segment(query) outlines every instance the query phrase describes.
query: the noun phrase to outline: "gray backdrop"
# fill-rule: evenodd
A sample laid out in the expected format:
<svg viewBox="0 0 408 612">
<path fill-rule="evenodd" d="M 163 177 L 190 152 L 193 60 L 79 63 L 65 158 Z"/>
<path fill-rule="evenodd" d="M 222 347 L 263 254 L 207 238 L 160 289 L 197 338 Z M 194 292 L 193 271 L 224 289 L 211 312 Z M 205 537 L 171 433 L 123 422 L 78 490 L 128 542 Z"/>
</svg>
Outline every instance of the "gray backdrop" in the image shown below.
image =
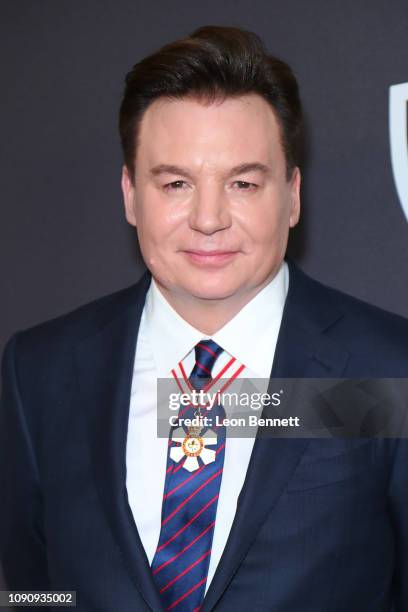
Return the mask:
<svg viewBox="0 0 408 612">
<path fill-rule="evenodd" d="M 125 73 L 141 56 L 203 24 L 239 25 L 258 32 L 273 52 L 291 63 L 299 80 L 308 122 L 309 158 L 303 185 L 303 222 L 292 238 L 290 251 L 303 268 L 318 279 L 383 307 L 408 316 L 408 290 L 406 279 L 408 256 L 408 225 L 397 197 L 390 164 L 388 125 L 388 91 L 391 84 L 408 81 L 408 4 L 406 0 L 333 0 L 288 0 L 284 2 L 235 0 L 197 2 L 70 0 L 1 1 L 1 11 L 1 227 L 1 309 L 0 350 L 11 332 L 47 319 L 136 281 L 143 269 L 133 232 L 124 219 L 119 183 L 121 159 L 117 129 L 117 112 Z"/>
</svg>

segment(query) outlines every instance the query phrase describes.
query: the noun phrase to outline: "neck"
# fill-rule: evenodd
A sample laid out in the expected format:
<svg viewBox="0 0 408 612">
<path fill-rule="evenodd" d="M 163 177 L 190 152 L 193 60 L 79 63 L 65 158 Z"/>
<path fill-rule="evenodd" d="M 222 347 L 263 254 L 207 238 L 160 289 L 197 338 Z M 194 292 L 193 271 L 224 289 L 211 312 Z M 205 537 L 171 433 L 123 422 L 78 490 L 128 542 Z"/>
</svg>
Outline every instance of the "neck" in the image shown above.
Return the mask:
<svg viewBox="0 0 408 612">
<path fill-rule="evenodd" d="M 248 303 L 270 282 L 272 277 L 268 277 L 265 281 L 248 292 L 243 293 L 221 299 L 206 299 L 187 294 L 173 292 L 169 290 L 156 280 L 156 283 L 160 291 L 167 301 L 180 316 L 191 325 L 206 335 L 212 336 L 227 323 Z"/>
</svg>

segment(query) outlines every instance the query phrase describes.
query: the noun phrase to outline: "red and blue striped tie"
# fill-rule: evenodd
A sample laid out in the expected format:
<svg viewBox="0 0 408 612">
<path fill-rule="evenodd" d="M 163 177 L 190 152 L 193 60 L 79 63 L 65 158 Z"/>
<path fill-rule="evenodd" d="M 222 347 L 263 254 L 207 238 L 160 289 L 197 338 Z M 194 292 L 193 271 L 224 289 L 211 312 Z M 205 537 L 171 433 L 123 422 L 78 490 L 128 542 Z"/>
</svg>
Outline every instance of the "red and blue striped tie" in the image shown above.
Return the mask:
<svg viewBox="0 0 408 612">
<path fill-rule="evenodd" d="M 199 610 L 204 597 L 216 517 L 217 505 L 223 469 L 226 437 L 225 426 L 215 426 L 215 415 L 221 420 L 225 417 L 224 407 L 216 404 L 209 412 L 204 408 L 201 413 L 210 418 L 208 431 L 205 427 L 199 435 L 212 437 L 211 443 L 215 441 L 212 431 L 216 433 L 216 445 L 209 446 L 212 452 L 206 450 L 200 459 L 201 450 L 196 439 L 190 450 L 197 444 L 198 451 L 197 459 L 191 459 L 180 450 L 174 452 L 183 457 L 177 462 L 170 457 L 172 447 L 186 447 L 172 439 L 173 429 L 170 434 L 165 484 L 163 497 L 161 531 L 157 548 L 151 567 L 165 610 L 175 610 L 175 612 L 195 612 Z M 212 340 L 202 340 L 195 347 L 196 362 L 189 378 L 190 386 L 197 390 L 204 389 L 212 379 L 211 374 L 213 365 L 223 349 Z M 196 406 L 181 406 L 179 413 L 184 418 L 193 418 L 196 411 Z M 189 469 L 183 467 L 188 458 L 194 465 L 187 464 Z M 183 426 L 186 436 L 188 429 Z"/>
</svg>

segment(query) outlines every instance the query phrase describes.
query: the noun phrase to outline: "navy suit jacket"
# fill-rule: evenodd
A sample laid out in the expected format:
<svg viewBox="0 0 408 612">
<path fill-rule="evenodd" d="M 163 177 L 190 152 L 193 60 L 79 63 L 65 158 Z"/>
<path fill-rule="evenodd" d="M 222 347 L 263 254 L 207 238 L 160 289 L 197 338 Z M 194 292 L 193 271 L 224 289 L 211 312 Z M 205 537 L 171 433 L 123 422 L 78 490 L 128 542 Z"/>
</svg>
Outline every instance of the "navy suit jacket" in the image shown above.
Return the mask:
<svg viewBox="0 0 408 612">
<path fill-rule="evenodd" d="M 0 548 L 5 578 L 10 589 L 77 590 L 78 611 L 112 612 L 161 611 L 161 604 L 127 499 L 125 457 L 130 391 L 137 334 L 150 276 L 147 272 L 137 284 L 86 305 L 66 315 L 14 335 L 7 344 L 3 360 L 3 392 L 0 416 Z M 256 440 L 228 542 L 204 601 L 202 612 L 270 611 L 277 612 L 402 612 L 408 610 L 408 445 L 405 439 L 260 439 Z M 406 377 L 408 373 L 408 321 L 313 281 L 290 262 L 290 282 L 271 377 Z"/>
</svg>

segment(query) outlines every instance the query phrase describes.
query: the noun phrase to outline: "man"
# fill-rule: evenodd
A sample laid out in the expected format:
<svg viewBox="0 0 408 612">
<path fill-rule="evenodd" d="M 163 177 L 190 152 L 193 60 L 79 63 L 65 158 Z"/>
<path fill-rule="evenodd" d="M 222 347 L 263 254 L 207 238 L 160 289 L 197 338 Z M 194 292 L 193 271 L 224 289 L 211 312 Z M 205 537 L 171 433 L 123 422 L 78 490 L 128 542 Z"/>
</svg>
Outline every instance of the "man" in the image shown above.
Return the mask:
<svg viewBox="0 0 408 612">
<path fill-rule="evenodd" d="M 300 211 L 300 179 L 301 109 L 296 81 L 288 65 L 267 55 L 257 36 L 236 28 L 204 27 L 139 62 L 128 75 L 120 116 L 120 129 L 125 161 L 122 183 L 127 220 L 136 228 L 147 271 L 137 284 L 58 318 L 12 336 L 5 351 L 1 419 L 1 475 L 0 546 L 8 588 L 34 590 L 76 590 L 78 609 L 103 611 L 158 610 L 258 610 L 282 612 L 370 612 L 408 609 L 408 447 L 404 439 L 229 439 L 220 427 L 213 456 L 194 451 L 199 436 L 185 435 L 178 441 L 156 437 L 156 381 L 171 374 L 181 383 L 198 389 L 204 374 L 213 381 L 221 374 L 226 377 L 405 377 L 407 372 L 408 322 L 311 280 L 292 263 L 284 261 L 289 229 L 297 224 Z"/>
</svg>

